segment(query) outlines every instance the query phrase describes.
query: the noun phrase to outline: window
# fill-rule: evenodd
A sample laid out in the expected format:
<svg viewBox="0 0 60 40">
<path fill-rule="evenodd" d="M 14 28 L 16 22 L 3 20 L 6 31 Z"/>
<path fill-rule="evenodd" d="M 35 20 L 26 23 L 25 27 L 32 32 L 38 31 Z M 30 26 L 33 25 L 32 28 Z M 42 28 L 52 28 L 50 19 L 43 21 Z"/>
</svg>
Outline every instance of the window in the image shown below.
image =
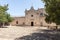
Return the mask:
<svg viewBox="0 0 60 40">
<path fill-rule="evenodd" d="M 40 16 L 43 16 L 43 13 L 40 13 Z"/>
<path fill-rule="evenodd" d="M 30 16 L 33 17 L 33 15 Z"/>
<path fill-rule="evenodd" d="M 18 24 L 18 21 L 16 21 L 16 24 Z"/>
</svg>

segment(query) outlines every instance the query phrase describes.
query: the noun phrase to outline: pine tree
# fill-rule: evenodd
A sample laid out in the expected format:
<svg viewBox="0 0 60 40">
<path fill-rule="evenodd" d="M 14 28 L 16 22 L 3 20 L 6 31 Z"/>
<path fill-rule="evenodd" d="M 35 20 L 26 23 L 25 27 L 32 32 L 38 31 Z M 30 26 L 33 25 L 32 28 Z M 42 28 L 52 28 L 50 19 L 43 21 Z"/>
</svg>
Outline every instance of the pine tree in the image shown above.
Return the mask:
<svg viewBox="0 0 60 40">
<path fill-rule="evenodd" d="M 11 18 L 10 13 L 9 15 L 7 11 L 8 9 L 8 4 L 3 6 L 0 5 L 0 26 L 4 26 L 5 22 L 9 23 L 10 22 L 12 21 L 12 16 Z"/>
<path fill-rule="evenodd" d="M 56 23 L 56 25 L 60 25 L 60 0 L 41 0 L 45 3 L 45 7 L 46 13 L 49 15 L 46 15 L 46 17 L 45 21 L 48 23 Z"/>
</svg>

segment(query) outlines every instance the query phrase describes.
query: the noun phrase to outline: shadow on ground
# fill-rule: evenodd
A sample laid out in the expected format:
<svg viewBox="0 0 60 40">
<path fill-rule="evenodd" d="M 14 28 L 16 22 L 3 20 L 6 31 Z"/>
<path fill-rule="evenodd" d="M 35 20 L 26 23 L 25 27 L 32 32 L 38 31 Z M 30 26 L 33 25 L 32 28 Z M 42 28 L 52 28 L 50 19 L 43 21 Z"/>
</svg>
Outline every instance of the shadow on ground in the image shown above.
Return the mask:
<svg viewBox="0 0 60 40">
<path fill-rule="evenodd" d="M 30 35 L 25 36 L 14 39 L 17 40 L 60 40 L 60 31 L 54 30 L 38 30 L 40 29 L 36 30 L 39 31 L 37 33 L 33 33 Z"/>
</svg>

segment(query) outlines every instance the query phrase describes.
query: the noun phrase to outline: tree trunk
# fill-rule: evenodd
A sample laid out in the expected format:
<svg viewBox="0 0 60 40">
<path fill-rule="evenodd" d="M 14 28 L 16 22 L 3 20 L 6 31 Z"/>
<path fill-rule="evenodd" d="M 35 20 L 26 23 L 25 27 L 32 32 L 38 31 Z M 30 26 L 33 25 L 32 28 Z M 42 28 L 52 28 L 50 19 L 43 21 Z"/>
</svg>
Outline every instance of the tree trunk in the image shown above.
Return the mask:
<svg viewBox="0 0 60 40">
<path fill-rule="evenodd" d="M 58 29 L 58 26 L 56 26 L 56 29 Z"/>
<path fill-rule="evenodd" d="M 0 21 L 0 29 L 2 27 L 2 23 Z"/>
<path fill-rule="evenodd" d="M 11 22 L 9 25 L 11 26 Z"/>
<path fill-rule="evenodd" d="M 5 24 L 3 21 L 3 26 L 4 28 L 4 24 Z"/>
</svg>

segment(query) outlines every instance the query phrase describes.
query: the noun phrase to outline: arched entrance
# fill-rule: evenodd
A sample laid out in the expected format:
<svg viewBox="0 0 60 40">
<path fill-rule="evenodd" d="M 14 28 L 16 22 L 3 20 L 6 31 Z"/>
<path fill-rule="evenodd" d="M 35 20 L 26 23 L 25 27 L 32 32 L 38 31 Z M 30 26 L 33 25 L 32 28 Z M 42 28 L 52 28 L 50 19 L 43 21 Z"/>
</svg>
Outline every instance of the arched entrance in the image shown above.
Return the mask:
<svg viewBox="0 0 60 40">
<path fill-rule="evenodd" d="M 31 22 L 31 26 L 34 26 L 34 22 Z"/>
</svg>

